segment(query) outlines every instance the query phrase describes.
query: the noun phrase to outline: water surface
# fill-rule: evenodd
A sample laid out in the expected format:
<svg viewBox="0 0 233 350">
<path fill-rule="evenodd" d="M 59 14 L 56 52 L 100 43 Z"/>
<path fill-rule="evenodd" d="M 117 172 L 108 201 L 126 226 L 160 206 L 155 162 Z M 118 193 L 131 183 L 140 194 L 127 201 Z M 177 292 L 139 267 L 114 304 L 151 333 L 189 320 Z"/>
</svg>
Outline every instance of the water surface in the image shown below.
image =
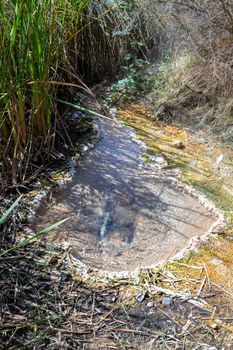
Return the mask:
<svg viewBox="0 0 233 350">
<path fill-rule="evenodd" d="M 43 211 L 38 221 L 43 227 L 47 224 L 51 224 L 66 217 L 73 217 L 64 226 L 51 235 L 51 239 L 56 242 L 69 242 L 72 254 L 90 267 L 110 271 L 132 271 L 139 267 L 148 267 L 170 258 L 186 247 L 191 238 L 203 235 L 217 219 L 216 215 L 209 211 L 195 198 L 189 194 L 183 192 L 182 186 L 178 186 L 168 175 L 168 171 L 141 167 L 140 148 L 138 144 L 133 141 L 127 131 L 120 127 L 111 123 L 101 122 L 102 138 L 97 144 L 78 165 L 76 173 L 73 179 L 66 188 L 55 194 L 53 199 Z"/>
</svg>

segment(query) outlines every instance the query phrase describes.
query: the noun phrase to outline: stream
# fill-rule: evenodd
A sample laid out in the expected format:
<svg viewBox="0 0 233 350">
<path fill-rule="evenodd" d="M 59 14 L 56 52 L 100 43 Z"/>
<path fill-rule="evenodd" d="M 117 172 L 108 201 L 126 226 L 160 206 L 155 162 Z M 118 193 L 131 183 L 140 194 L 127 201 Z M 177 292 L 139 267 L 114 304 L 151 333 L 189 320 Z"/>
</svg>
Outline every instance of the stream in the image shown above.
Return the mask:
<svg viewBox="0 0 233 350">
<path fill-rule="evenodd" d="M 218 219 L 218 215 L 212 210 L 207 209 L 198 198 L 185 190 L 181 183 L 175 181 L 177 175 L 176 170 L 169 169 L 165 166 L 152 167 L 142 162 L 145 145 L 136 139 L 132 130 L 118 122 L 98 121 L 102 137 L 95 147 L 78 164 L 74 177 L 65 188 L 53 194 L 52 200 L 48 202 L 38 214 L 37 222 L 44 227 L 67 217 L 71 218 L 64 226 L 51 234 L 49 240 L 56 243 L 68 242 L 73 256 L 91 268 L 109 272 L 132 271 L 138 268 L 151 267 L 175 256 L 190 245 L 191 239 L 204 235 Z"/>
</svg>

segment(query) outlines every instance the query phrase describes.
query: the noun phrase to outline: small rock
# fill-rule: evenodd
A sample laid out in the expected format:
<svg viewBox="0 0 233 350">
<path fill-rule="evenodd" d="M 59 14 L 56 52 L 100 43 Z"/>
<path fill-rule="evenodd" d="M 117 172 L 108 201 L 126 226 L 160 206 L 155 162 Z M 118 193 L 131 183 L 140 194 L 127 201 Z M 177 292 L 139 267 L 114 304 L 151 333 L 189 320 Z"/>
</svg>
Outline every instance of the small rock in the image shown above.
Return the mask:
<svg viewBox="0 0 233 350">
<path fill-rule="evenodd" d="M 139 302 L 143 302 L 145 300 L 146 294 L 139 294 L 136 296 L 136 300 Z"/>
<path fill-rule="evenodd" d="M 222 154 L 217 158 L 216 163 L 217 165 L 218 163 L 219 165 L 220 161 L 221 163 L 224 157 Z"/>
<path fill-rule="evenodd" d="M 213 329 L 217 329 L 218 327 L 219 326 L 215 323 L 212 323 L 211 328 Z"/>
<path fill-rule="evenodd" d="M 154 161 L 160 164 L 162 164 L 166 163 L 166 162 L 164 158 L 161 154 L 158 154 L 154 157 Z"/>
<path fill-rule="evenodd" d="M 87 152 L 89 149 L 89 147 L 85 145 L 82 150 L 83 152 Z"/>
<path fill-rule="evenodd" d="M 162 305 L 167 307 L 172 305 L 173 304 L 173 300 L 169 297 L 164 297 L 162 300 Z"/>
<path fill-rule="evenodd" d="M 173 146 L 178 149 L 182 149 L 186 147 L 185 146 L 183 142 L 179 140 L 177 140 L 173 142 Z"/>
<path fill-rule="evenodd" d="M 149 159 L 151 161 L 155 163 L 156 163 L 156 165 L 160 167 L 164 167 L 168 165 L 166 160 L 165 159 L 162 154 L 157 154 L 154 156 L 150 156 Z"/>
<path fill-rule="evenodd" d="M 154 306 L 154 302 L 148 302 L 147 305 L 148 308 L 153 308 Z"/>
</svg>

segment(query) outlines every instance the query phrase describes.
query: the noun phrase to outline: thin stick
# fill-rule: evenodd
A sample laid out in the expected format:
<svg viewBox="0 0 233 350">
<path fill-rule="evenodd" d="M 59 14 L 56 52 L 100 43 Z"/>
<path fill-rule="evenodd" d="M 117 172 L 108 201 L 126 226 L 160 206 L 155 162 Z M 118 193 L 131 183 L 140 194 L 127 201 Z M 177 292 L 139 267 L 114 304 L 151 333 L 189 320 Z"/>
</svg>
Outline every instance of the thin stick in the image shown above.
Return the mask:
<svg viewBox="0 0 233 350">
<path fill-rule="evenodd" d="M 199 297 L 205 285 L 207 279 L 207 275 L 204 276 L 206 277 L 204 277 L 200 287 L 197 293 L 198 298 Z"/>
<path fill-rule="evenodd" d="M 211 283 L 209 277 L 208 271 L 206 266 L 203 262 L 204 271 L 205 270 L 208 283 L 208 290 L 210 293 L 211 289 Z"/>
</svg>

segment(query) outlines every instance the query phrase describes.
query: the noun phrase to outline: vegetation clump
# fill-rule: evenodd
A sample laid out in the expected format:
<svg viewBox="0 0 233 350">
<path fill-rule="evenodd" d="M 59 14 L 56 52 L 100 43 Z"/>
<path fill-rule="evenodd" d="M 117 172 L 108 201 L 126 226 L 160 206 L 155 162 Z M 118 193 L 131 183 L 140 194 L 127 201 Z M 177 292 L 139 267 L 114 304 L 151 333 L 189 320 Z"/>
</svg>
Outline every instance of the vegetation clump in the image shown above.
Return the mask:
<svg viewBox="0 0 233 350">
<path fill-rule="evenodd" d="M 150 11 L 147 15 L 151 18 L 156 15 L 157 20 L 160 24 L 160 44 L 159 49 L 161 59 L 166 61 L 158 73 L 155 88 L 155 105 L 161 115 L 170 116 L 173 120 L 189 121 L 198 126 L 208 124 L 211 128 L 224 133 L 224 137 L 229 139 L 228 131 L 232 122 L 233 111 L 232 88 L 233 84 L 232 77 L 233 31 L 233 2 L 228 0 L 197 0 L 177 1 L 170 0 L 162 2 L 158 1 L 150 2 Z"/>
<path fill-rule="evenodd" d="M 141 34 L 136 29 L 138 20 L 137 5 L 134 1 L 130 6 L 124 1 L 62 0 L 55 1 L 33 0 L 3 0 L 0 5 L 0 110 L 0 173 L 2 185 L 15 187 L 21 184 L 25 185 L 29 175 L 50 159 L 56 157 L 64 144 L 69 144 L 68 128 L 70 123 L 64 116 L 64 110 L 57 101 L 58 97 L 70 96 L 78 91 L 91 93 L 86 84 L 98 81 L 108 74 L 115 74 L 118 70 L 128 49 L 129 39 Z M 131 15 L 131 22 L 125 30 Z"/>
</svg>

